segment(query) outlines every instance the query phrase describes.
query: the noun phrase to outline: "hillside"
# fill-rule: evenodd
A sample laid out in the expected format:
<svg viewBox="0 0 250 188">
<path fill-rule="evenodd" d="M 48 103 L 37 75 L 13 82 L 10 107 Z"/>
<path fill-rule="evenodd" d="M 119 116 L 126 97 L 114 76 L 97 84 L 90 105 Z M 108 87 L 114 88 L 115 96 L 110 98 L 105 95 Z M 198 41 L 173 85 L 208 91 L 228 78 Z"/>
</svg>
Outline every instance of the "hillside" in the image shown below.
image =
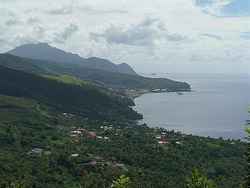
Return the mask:
<svg viewBox="0 0 250 188">
<path fill-rule="evenodd" d="M 109 96 L 99 91 L 91 85 L 82 85 L 80 86 L 67 84 L 51 79 L 44 78 L 40 76 L 21 71 L 14 70 L 0 65 L 0 94 L 18 97 L 24 97 L 31 98 L 39 102 L 43 103 L 52 107 L 62 112 L 72 113 L 73 112 L 86 118 L 90 118 L 106 120 L 123 118 L 132 119 L 136 119 L 141 118 L 141 116 L 128 107 L 126 102 L 121 99 Z"/>
<path fill-rule="evenodd" d="M 122 174 L 130 178 L 131 182 L 130 188 L 167 188 L 171 187 L 182 188 L 186 185 L 185 180 L 194 169 L 205 175 L 216 183 L 218 188 L 235 188 L 242 182 L 247 172 L 247 163 L 243 157 L 246 144 L 237 140 L 228 140 L 207 138 L 183 134 L 156 128 L 151 128 L 131 122 L 117 120 L 108 122 L 102 121 L 90 121 L 68 114 L 64 115 L 54 108 L 32 99 L 0 95 L 0 183 L 1 187 L 9 187 L 3 185 L 12 185 L 12 187 L 35 188 L 49 187 L 58 188 L 75 188 L 84 187 L 88 188 L 99 187 L 110 187 L 113 180 L 118 178 Z"/>
<path fill-rule="evenodd" d="M 7 52 L 5 53 L 32 59 L 43 60 L 48 60 L 62 62 L 89 68 L 107 71 L 112 72 L 124 73 L 129 74 L 136 75 L 136 73 L 130 66 L 126 64 L 126 66 L 122 65 L 123 66 L 116 65 L 108 60 L 99 58 L 97 57 L 92 57 L 85 59 L 76 54 L 69 53 L 51 46 L 45 43 L 40 43 L 36 44 L 26 44 L 19 46 L 14 49 Z"/>
<path fill-rule="evenodd" d="M 131 89 L 135 90 L 142 89 L 147 90 L 164 89 L 168 91 L 190 91 L 190 87 L 187 83 L 174 81 L 164 78 L 149 78 L 136 75 L 123 74 L 111 72 L 104 71 L 93 69 L 85 68 L 75 65 L 70 65 L 66 63 L 50 61 L 42 60 L 24 59 L 16 56 L 4 54 L 0 54 L 0 64 L 16 69 L 20 70 L 24 70 L 32 72 L 35 72 L 39 74 L 60 75 L 66 75 L 75 77 L 87 81 L 102 85 L 104 84 L 108 87 L 118 87 L 118 89 L 124 89 L 122 90 Z"/>
</svg>

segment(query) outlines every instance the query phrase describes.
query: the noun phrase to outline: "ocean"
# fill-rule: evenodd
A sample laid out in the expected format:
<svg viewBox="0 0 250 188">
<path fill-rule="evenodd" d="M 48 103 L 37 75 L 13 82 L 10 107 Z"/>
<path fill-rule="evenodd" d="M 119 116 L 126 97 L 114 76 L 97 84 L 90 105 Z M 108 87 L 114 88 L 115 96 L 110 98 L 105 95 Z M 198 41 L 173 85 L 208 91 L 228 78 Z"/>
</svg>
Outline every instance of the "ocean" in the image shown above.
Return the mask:
<svg viewBox="0 0 250 188">
<path fill-rule="evenodd" d="M 179 81 L 186 82 L 191 85 L 192 92 L 186 92 L 182 95 L 177 95 L 177 93 L 151 93 L 145 94 L 135 99 L 134 101 L 136 105 L 133 109 L 144 115 L 144 118 L 137 122 L 141 123 L 145 123 L 150 127 L 162 127 L 168 130 L 180 131 L 181 133 L 203 136 L 209 136 L 215 138 L 221 137 L 225 139 L 239 139 L 243 140 L 248 135 L 244 130 L 245 124 L 245 120 L 250 119 L 250 115 L 248 112 L 248 106 L 250 106 L 250 86 L 249 75 L 208 74 L 164 74 L 150 75 L 144 74 L 142 76 L 167 78 Z"/>
</svg>

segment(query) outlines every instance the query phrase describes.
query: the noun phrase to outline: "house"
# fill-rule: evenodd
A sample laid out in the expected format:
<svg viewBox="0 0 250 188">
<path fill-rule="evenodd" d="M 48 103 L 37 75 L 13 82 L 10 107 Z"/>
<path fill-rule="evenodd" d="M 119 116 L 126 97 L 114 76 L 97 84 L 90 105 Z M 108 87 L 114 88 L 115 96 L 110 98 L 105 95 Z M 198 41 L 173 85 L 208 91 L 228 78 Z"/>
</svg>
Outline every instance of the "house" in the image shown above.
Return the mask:
<svg viewBox="0 0 250 188">
<path fill-rule="evenodd" d="M 69 134 L 69 137 L 74 138 L 79 136 L 76 134 Z"/>
<path fill-rule="evenodd" d="M 65 127 L 61 125 L 57 125 L 56 128 L 61 130 Z"/>
<path fill-rule="evenodd" d="M 158 141 L 158 144 L 163 145 L 168 144 L 172 144 L 170 142 L 164 141 Z"/>
<path fill-rule="evenodd" d="M 44 150 L 40 148 L 34 148 L 36 149 L 32 149 L 32 150 L 28 152 L 28 154 L 35 155 L 40 155 L 44 153 Z"/>
<path fill-rule="evenodd" d="M 51 154 L 51 150 L 49 148 L 45 148 L 43 153 L 45 154 L 43 155 L 50 155 Z"/>
<path fill-rule="evenodd" d="M 178 145 L 182 145 L 182 143 L 180 142 L 174 142 Z"/>
<path fill-rule="evenodd" d="M 98 156 L 93 156 L 93 159 L 98 162 L 104 161 L 102 160 L 104 159 Z"/>
<path fill-rule="evenodd" d="M 71 154 L 71 157 L 78 157 L 80 155 L 78 154 Z"/>
<path fill-rule="evenodd" d="M 83 135 L 82 134 L 82 132 L 80 131 L 70 131 L 70 134 L 75 134 L 79 136 Z"/>
<path fill-rule="evenodd" d="M 113 166 L 120 169 L 122 169 L 126 166 L 123 164 L 114 164 Z"/>
<path fill-rule="evenodd" d="M 156 89 L 152 90 L 152 92 L 160 92 L 162 90 L 160 89 Z"/>
<path fill-rule="evenodd" d="M 96 165 L 98 163 L 95 161 L 87 163 L 91 165 Z"/>
<path fill-rule="evenodd" d="M 88 134 L 91 136 L 96 136 L 96 133 L 94 132 L 89 132 Z"/>
</svg>

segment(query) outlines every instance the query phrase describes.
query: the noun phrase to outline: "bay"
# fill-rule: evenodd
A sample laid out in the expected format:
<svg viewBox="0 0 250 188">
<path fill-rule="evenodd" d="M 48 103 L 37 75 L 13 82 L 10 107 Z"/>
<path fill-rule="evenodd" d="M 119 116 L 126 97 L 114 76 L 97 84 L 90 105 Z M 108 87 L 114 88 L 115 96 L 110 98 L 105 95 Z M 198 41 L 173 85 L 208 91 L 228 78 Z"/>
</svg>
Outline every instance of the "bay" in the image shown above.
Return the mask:
<svg viewBox="0 0 250 188">
<path fill-rule="evenodd" d="M 190 134 L 202 136 L 209 136 L 215 138 L 221 137 L 225 139 L 239 139 L 243 140 L 248 135 L 244 130 L 245 124 L 245 120 L 249 119 L 248 107 L 250 103 L 249 75 L 208 74 L 165 74 L 150 75 L 144 75 L 142 76 L 167 78 L 190 83 L 193 92 L 186 92 L 182 95 L 178 95 L 175 93 L 153 93 L 145 94 L 135 99 L 136 106 L 132 108 L 145 116 L 139 123 L 145 123 L 151 127 L 162 127 L 168 130 L 173 130 L 182 132 L 186 134 Z"/>
</svg>

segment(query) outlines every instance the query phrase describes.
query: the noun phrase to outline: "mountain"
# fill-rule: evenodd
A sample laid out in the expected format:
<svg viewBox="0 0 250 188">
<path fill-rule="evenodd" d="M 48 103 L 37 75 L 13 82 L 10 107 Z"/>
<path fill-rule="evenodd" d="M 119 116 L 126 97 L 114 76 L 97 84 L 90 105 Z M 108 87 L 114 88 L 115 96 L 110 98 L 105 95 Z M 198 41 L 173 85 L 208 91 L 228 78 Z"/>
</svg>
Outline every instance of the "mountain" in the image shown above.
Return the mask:
<svg viewBox="0 0 250 188">
<path fill-rule="evenodd" d="M 117 65 L 120 69 L 121 70 L 125 73 L 128 74 L 130 74 L 135 71 L 129 66 L 129 65 L 125 63 L 122 63 Z"/>
<path fill-rule="evenodd" d="M 0 65 L 1 65 L 14 69 L 18 70 L 22 70 L 38 74 L 49 74 L 44 68 L 40 67 L 37 65 L 31 62 L 27 59 L 16 56 L 9 54 L 0 54 Z"/>
<path fill-rule="evenodd" d="M 71 64 L 79 65 L 83 67 L 87 67 L 89 68 L 103 70 L 111 72 L 125 73 L 128 74 L 136 75 L 136 72 L 127 64 L 120 66 L 122 65 L 116 65 L 113 63 L 106 59 L 102 59 L 97 57 L 92 57 L 85 59 L 76 54 L 69 53 L 51 46 L 45 43 L 39 43 L 35 44 L 25 44 L 17 47 L 5 53 L 32 59 L 43 60 L 49 60 L 68 63 Z"/>
<path fill-rule="evenodd" d="M 166 89 L 169 91 L 190 91 L 190 85 L 186 83 L 174 81 L 166 78 L 152 78 L 144 77 L 137 75 L 124 74 L 113 72 L 109 72 L 101 70 L 93 69 L 88 68 L 61 62 L 50 61 L 46 60 L 38 60 L 22 58 L 8 54 L 0 54 L 0 65 L 3 65 L 13 69 L 22 70 L 34 73 L 45 75 L 52 75 L 56 76 L 61 75 L 66 75 L 78 78 L 82 80 L 103 85 L 104 84 L 108 86 L 115 87 L 126 90 L 127 89 L 144 89 L 149 90 L 162 89 Z M 126 64 L 118 65 L 124 67 L 126 71 Z"/>
</svg>

